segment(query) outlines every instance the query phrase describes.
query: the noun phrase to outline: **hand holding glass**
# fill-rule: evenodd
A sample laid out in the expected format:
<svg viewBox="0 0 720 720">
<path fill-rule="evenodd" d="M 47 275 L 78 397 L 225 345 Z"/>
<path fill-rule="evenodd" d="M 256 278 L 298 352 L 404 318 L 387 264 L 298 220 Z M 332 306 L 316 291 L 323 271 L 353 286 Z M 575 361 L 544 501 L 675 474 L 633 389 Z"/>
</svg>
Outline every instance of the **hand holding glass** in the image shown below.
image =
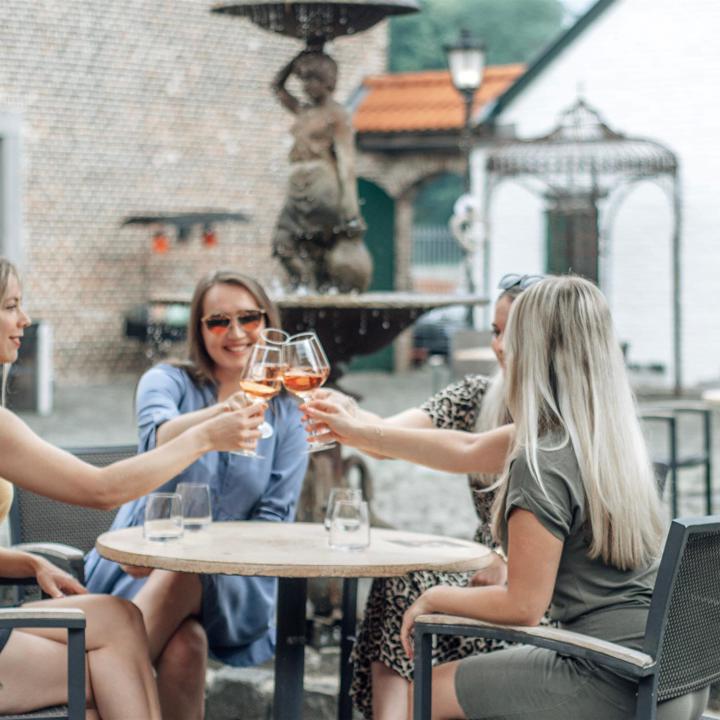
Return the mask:
<svg viewBox="0 0 720 720">
<path fill-rule="evenodd" d="M 179 483 L 177 486 L 177 493 L 181 496 L 182 507 L 183 527 L 190 531 L 200 530 L 208 526 L 212 520 L 210 488 L 206 483 Z"/>
<path fill-rule="evenodd" d="M 284 367 L 282 361 L 283 351 L 281 346 L 270 346 L 255 344 L 252 349 L 239 384 L 242 391 L 252 399 L 260 401 L 268 401 L 280 392 Z M 273 434 L 273 428 L 267 422 L 263 422 L 258 428 L 262 438 L 270 438 Z M 258 457 L 254 451 L 238 451 L 238 454 L 254 457 Z"/>
<path fill-rule="evenodd" d="M 283 347 L 285 368 L 283 382 L 287 390 L 304 400 L 309 399 L 313 392 L 324 384 L 330 373 L 330 366 L 321 344 L 315 333 L 303 333 L 291 337 Z M 336 443 L 312 443 L 308 452 L 315 452 L 333 447 Z"/>
<path fill-rule="evenodd" d="M 180 495 L 176 493 L 152 493 L 147 496 L 144 521 L 144 537 L 149 540 L 158 541 L 163 541 L 180 538 L 183 534 L 182 500 Z"/>
</svg>

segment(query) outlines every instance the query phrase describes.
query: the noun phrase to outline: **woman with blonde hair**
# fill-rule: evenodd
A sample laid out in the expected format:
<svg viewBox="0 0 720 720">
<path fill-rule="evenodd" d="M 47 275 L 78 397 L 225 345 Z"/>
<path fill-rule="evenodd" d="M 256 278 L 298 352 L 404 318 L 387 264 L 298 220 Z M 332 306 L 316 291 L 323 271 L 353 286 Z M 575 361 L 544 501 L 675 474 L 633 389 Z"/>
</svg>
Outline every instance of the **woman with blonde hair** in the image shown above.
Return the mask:
<svg viewBox="0 0 720 720">
<path fill-rule="evenodd" d="M 373 579 L 353 651 L 353 677 L 350 691 L 355 705 L 367 720 L 394 720 L 407 714 L 408 686 L 412 678 L 413 662 L 407 656 L 400 641 L 399 633 L 404 612 L 422 593 L 437 585 L 469 586 L 505 583 L 506 567 L 490 531 L 490 513 L 494 492 L 487 489 L 497 480 L 497 476 L 469 473 L 468 483 L 473 505 L 478 519 L 475 540 L 497 549 L 489 566 L 475 573 L 457 572 L 419 571 L 396 577 Z M 382 422 L 384 427 L 417 428 L 445 428 L 469 432 L 481 432 L 507 424 L 510 420 L 504 397 L 504 336 L 508 315 L 514 299 L 543 276 L 508 273 L 501 278 L 493 316 L 491 346 L 499 365 L 499 371 L 491 378 L 475 374 L 468 375 L 446 387 L 415 408 L 410 408 L 384 419 L 359 407 L 353 399 L 332 390 L 318 390 L 314 397 L 331 399 L 341 404 L 356 417 L 372 423 Z M 457 660 L 478 652 L 486 652 L 506 647 L 504 642 L 445 635 L 433 645 L 432 656 L 433 664 Z"/>
<path fill-rule="evenodd" d="M 262 420 L 262 408 L 249 408 L 223 414 L 188 429 L 173 441 L 151 453 L 102 468 L 93 467 L 42 440 L 11 412 L 0 406 L 0 477 L 0 502 L 4 517 L 11 503 L 13 485 L 67 503 L 110 509 L 132 498 L 150 492 L 209 451 L 253 448 L 259 434 L 256 428 Z M 130 602 L 117 598 L 90 595 L 76 580 L 41 557 L 24 552 L 0 548 L 0 574 L 7 577 L 35 576 L 38 584 L 52 599 L 27 604 L 39 608 L 79 608 L 86 614 L 87 720 L 138 718 L 160 720 L 160 705 L 141 614 Z M 22 713 L 67 702 L 67 634 L 62 629 L 20 629 L 0 631 L 0 713 Z M 3 396 L 6 370 L 17 358 L 25 330 L 31 323 L 23 309 L 18 271 L 8 260 L 0 257 L 0 362 L 3 366 Z"/>
<path fill-rule="evenodd" d="M 499 624 L 536 625 L 549 605 L 551 617 L 565 628 L 640 650 L 652 593 L 664 527 L 653 471 L 637 419 L 635 404 L 605 299 L 592 283 L 577 277 L 552 277 L 537 283 L 518 298 L 511 309 L 505 340 L 507 375 L 506 399 L 514 425 L 476 436 L 448 431 L 406 431 L 358 423 L 329 403 L 311 403 L 307 411 L 314 419 L 326 422 L 338 438 L 351 444 L 450 471 L 501 472 L 493 510 L 493 530 L 508 554 L 508 573 L 505 585 L 466 588 L 437 586 L 424 593 L 405 613 L 401 634 L 405 650 L 412 655 L 411 631 L 417 615 L 435 612 L 467 616 Z M 493 718 L 548 720 L 562 716 L 587 720 L 620 720 L 633 716 L 635 701 L 634 684 L 590 662 L 569 658 L 549 650 L 519 646 L 500 652 L 473 656 L 434 668 L 432 717 L 438 720 Z M 702 692 L 664 703 L 662 717 L 698 717 L 702 709 Z"/>
</svg>

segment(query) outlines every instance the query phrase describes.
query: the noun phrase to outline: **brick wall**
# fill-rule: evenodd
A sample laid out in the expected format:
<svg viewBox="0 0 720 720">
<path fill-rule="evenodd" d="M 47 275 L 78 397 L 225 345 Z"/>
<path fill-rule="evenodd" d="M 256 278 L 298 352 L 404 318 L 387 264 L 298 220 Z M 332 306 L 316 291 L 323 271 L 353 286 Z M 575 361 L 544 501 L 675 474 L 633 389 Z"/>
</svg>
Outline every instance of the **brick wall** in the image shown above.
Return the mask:
<svg viewBox="0 0 720 720">
<path fill-rule="evenodd" d="M 154 297 L 188 294 L 201 273 L 217 267 L 237 267 L 268 282 L 280 273 L 269 258 L 272 229 L 283 200 L 291 118 L 274 100 L 268 88 L 275 71 L 302 47 L 299 42 L 262 31 L 243 19 L 209 14 L 210 2 L 195 0 L 116 0 L 110 4 L 87 0 L 4 0 L 0 5 L 0 112 L 21 115 L 26 294 L 29 312 L 51 323 L 55 333 L 55 366 L 57 378 L 65 382 L 98 381 L 113 373 L 139 370 L 143 361 L 140 345 L 123 337 L 123 316 L 132 307 Z M 219 225 L 219 246 L 203 248 L 197 236 L 161 256 L 151 254 L 150 230 L 120 227 L 121 218 L 134 214 L 204 209 L 221 208 L 249 213 L 251 223 Z M 385 70 L 386 30 L 381 26 L 358 37 L 341 39 L 328 48 L 340 65 L 339 101 L 347 98 L 367 74 Z"/>
</svg>

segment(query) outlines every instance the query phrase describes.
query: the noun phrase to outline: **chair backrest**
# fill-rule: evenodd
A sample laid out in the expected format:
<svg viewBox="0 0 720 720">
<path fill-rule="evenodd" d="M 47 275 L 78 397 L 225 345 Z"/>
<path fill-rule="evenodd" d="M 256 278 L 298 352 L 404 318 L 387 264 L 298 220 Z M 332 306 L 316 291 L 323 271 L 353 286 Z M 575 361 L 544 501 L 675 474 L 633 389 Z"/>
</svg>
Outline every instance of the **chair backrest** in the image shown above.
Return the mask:
<svg viewBox="0 0 720 720">
<path fill-rule="evenodd" d="M 655 461 L 652 463 L 657 486 L 660 497 L 662 498 L 667 481 L 669 470 L 670 469 L 668 464 L 661 462 Z"/>
<path fill-rule="evenodd" d="M 658 664 L 657 685 L 657 700 L 660 702 L 704 688 L 720 678 L 720 515 L 700 518 L 677 519 L 672 522 L 661 561 L 647 623 L 645 639 L 645 651 L 656 658 Z"/>
<path fill-rule="evenodd" d="M 117 511 L 108 511 L 86 508 L 68 504 L 46 498 L 16 487 L 14 500 L 10 515 L 10 531 L 12 544 L 32 542 L 53 542 L 67 544 L 87 552 L 94 546 L 96 538 L 110 527 Z M 82 460 L 98 467 L 102 467 L 133 456 L 137 453 L 137 446 L 120 446 L 85 448 L 71 448 L 67 450 Z"/>
</svg>

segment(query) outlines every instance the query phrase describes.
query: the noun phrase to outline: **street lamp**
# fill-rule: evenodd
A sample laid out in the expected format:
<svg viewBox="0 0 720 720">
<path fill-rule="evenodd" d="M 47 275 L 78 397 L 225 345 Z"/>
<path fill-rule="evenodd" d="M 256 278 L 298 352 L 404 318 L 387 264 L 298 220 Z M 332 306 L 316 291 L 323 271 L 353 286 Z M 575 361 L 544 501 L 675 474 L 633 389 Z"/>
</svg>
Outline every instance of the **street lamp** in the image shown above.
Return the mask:
<svg viewBox="0 0 720 720">
<path fill-rule="evenodd" d="M 472 293 L 476 290 L 473 275 L 473 234 L 475 219 L 472 214 L 471 181 L 471 123 L 474 97 L 482 82 L 485 63 L 485 46 L 471 35 L 467 29 L 461 29 L 458 40 L 453 44 L 444 46 L 453 85 L 462 96 L 465 104 L 464 124 L 460 136 L 460 149 L 465 161 L 464 185 L 467 213 L 465 218 L 454 218 L 454 227 L 460 229 L 456 235 L 465 253 L 465 263 L 466 281 L 468 293 Z M 467 325 L 473 327 L 473 308 L 467 307 Z"/>
<path fill-rule="evenodd" d="M 463 97 L 465 104 L 465 118 L 461 136 L 461 147 L 467 162 L 465 176 L 465 192 L 470 192 L 470 175 L 471 125 L 473 102 L 476 93 L 482 82 L 485 63 L 485 46 L 471 35 L 467 29 L 461 29 L 458 40 L 453 44 L 444 46 L 453 85 Z"/>
</svg>

